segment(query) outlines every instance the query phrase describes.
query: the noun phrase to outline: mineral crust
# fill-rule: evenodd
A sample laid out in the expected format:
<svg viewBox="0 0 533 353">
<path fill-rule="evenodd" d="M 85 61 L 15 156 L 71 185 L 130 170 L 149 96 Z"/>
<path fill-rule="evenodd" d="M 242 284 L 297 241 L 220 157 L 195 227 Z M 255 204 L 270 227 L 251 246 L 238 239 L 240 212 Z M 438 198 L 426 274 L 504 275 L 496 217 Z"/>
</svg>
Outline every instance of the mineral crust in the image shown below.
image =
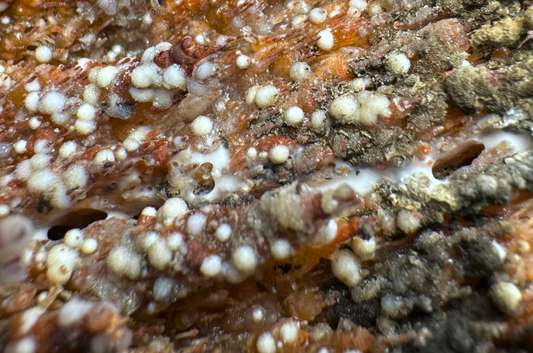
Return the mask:
<svg viewBox="0 0 533 353">
<path fill-rule="evenodd" d="M 533 8 L 531 1 L 451 0 L 285 0 L 89 0 L 81 1 L 7 0 L 0 3 L 0 351 L 10 353 L 83 352 L 246 352 L 271 353 L 530 352 L 533 346 Z"/>
</svg>

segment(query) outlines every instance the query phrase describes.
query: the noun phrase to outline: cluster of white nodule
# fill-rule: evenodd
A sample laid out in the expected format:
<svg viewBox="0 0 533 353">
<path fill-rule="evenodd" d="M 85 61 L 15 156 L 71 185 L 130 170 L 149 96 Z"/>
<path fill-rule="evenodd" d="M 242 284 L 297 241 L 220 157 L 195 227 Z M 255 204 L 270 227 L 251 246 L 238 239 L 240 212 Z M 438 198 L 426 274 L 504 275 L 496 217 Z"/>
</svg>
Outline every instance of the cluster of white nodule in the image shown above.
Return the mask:
<svg viewBox="0 0 533 353">
<path fill-rule="evenodd" d="M 137 279 L 141 276 L 142 264 L 142 257 L 132 248 L 128 246 L 121 245 L 113 248 L 108 255 L 106 259 L 106 263 L 108 268 L 113 272 L 119 275 L 133 280 Z"/>
<path fill-rule="evenodd" d="M 198 210 L 190 212 L 185 202 L 179 198 L 170 198 L 157 211 L 151 207 L 144 208 L 140 217 L 153 217 L 156 223 L 153 231 L 140 234 L 135 241 L 135 246 L 121 245 L 114 247 L 109 254 L 106 261 L 108 269 L 119 275 L 133 280 L 143 277 L 147 272 L 146 264 L 159 271 L 184 272 L 187 265 L 184 261 L 188 252 L 184 234 L 171 229 L 178 224 L 184 224 L 186 233 L 189 239 L 194 239 L 212 227 L 207 228 L 208 216 L 202 210 Z M 249 246 L 237 246 L 232 253 L 230 261 L 225 261 L 223 255 L 214 253 L 205 257 L 198 269 L 201 275 L 208 278 L 221 277 L 231 282 L 239 282 L 255 271 L 259 261 L 258 256 L 254 249 Z M 226 223 L 220 223 L 216 229 L 213 238 L 222 243 L 229 241 L 232 236 L 232 227 Z M 167 281 L 159 282 L 154 285 L 154 295 L 158 297 L 160 301 L 167 297 L 173 290 L 174 285 Z M 171 230 L 164 235 L 160 233 L 164 229 Z M 147 262 L 143 262 L 143 258 L 147 258 Z"/>
<path fill-rule="evenodd" d="M 150 128 L 145 126 L 141 126 L 132 131 L 124 141 L 123 146 L 126 150 L 126 151 L 130 152 L 138 150 L 141 144 L 145 139 L 147 135 L 151 132 Z"/>
<path fill-rule="evenodd" d="M 44 115 L 49 115 L 51 121 L 54 125 L 63 126 L 69 125 L 74 114 L 77 118 L 74 127 L 77 133 L 81 135 L 88 135 L 95 131 L 97 126 L 96 119 L 98 115 L 98 106 L 100 93 L 102 89 L 109 89 L 116 80 L 121 69 L 117 66 L 109 66 L 93 68 L 89 75 L 90 84 L 85 87 L 83 94 L 83 103 L 79 98 L 73 97 L 68 97 L 64 94 L 50 87 L 41 90 L 40 82 L 36 79 L 24 85 L 25 89 L 28 92 L 24 101 L 24 107 L 31 113 L 40 113 Z M 41 124 L 41 120 L 37 117 L 31 117 L 28 122 L 31 129 L 35 130 L 39 128 Z"/>
<path fill-rule="evenodd" d="M 71 199 L 70 193 L 80 191 L 87 185 L 89 176 L 85 167 L 79 164 L 71 164 L 67 169 L 60 173 L 52 166 L 53 155 L 52 142 L 44 139 L 35 141 L 34 150 L 35 154 L 30 158 L 19 162 L 13 175 L 17 179 L 26 181 L 27 185 L 28 191 L 35 193 L 40 193 L 44 195 L 53 207 L 64 209 L 70 206 L 72 200 Z M 75 142 L 70 141 L 64 143 L 59 150 L 59 158 L 70 158 L 75 152 L 77 146 Z M 21 152 L 25 152 L 25 143 L 19 140 L 14 148 Z M 24 143 L 24 149 L 21 147 Z"/>
<path fill-rule="evenodd" d="M 108 302 L 102 302 L 98 304 L 94 302 L 72 297 L 63 304 L 59 310 L 54 310 L 54 313 L 47 312 L 46 307 L 37 305 L 26 310 L 20 313 L 19 319 L 14 327 L 13 332 L 16 332 L 16 339 L 12 340 L 3 347 L 3 352 L 8 353 L 34 353 L 40 351 L 41 347 L 38 346 L 39 341 L 35 336 L 36 331 L 33 327 L 37 326 L 41 327 L 52 324 L 58 329 L 63 330 L 71 330 L 73 326 L 78 328 L 84 325 L 83 320 L 88 316 L 94 313 L 93 308 L 98 307 L 97 311 L 101 316 L 107 318 L 111 315 L 117 314 L 117 310 L 115 306 Z M 102 335 L 95 335 L 91 343 L 91 346 L 101 347 Z M 40 293 L 37 300 L 42 302 L 51 296 L 45 291 Z M 123 341 L 128 344 L 129 334 Z M 104 351 L 101 348 L 96 351 Z M 96 345 L 92 342 L 98 342 Z"/>
<path fill-rule="evenodd" d="M 116 61 L 119 57 L 120 55 L 124 53 L 124 47 L 119 44 L 116 44 L 108 51 L 104 57 L 106 62 L 112 62 Z"/>
<path fill-rule="evenodd" d="M 256 342 L 256 346 L 258 353 L 275 353 L 278 349 L 283 350 L 284 347 L 293 347 L 297 345 L 299 341 L 300 329 L 300 323 L 293 319 L 289 319 L 281 324 L 279 331 L 277 330 L 263 332 L 258 338 Z"/>
<path fill-rule="evenodd" d="M 348 286 L 353 287 L 359 284 L 365 275 L 360 262 L 373 259 L 377 248 L 377 244 L 375 239 L 373 236 L 366 239 L 357 236 L 352 238 L 349 244 L 351 248 L 342 248 L 336 251 L 331 257 L 331 269 L 334 276 Z"/>
<path fill-rule="evenodd" d="M 122 66 L 109 65 L 108 66 L 96 67 L 92 68 L 89 74 L 89 78 L 90 84 L 85 87 L 83 95 L 84 104 L 79 107 L 76 115 L 77 119 L 75 125 L 76 131 L 81 135 L 88 135 L 95 131 L 97 126 L 96 120 L 99 104 L 99 99 L 103 90 L 110 90 L 114 85 L 118 83 L 120 74 L 124 69 Z M 111 95 L 111 97 L 116 97 L 116 95 Z"/>
<path fill-rule="evenodd" d="M 77 132 L 81 135 L 88 135 L 96 130 L 97 124 L 96 120 L 97 108 L 91 104 L 85 103 L 79 107 L 76 115 L 77 119 L 74 126 Z"/>
<path fill-rule="evenodd" d="M 279 89 L 272 85 L 266 85 L 264 86 L 254 86 L 249 89 L 245 98 L 246 103 L 250 104 L 255 103 L 256 106 L 261 109 L 265 109 L 273 106 L 277 101 L 280 93 Z"/>
<path fill-rule="evenodd" d="M 85 255 L 89 255 L 95 252 L 98 246 L 98 241 L 93 238 L 85 238 L 83 231 L 79 229 L 72 229 L 65 234 L 64 243 L 53 246 L 46 254 L 46 270 L 47 277 L 52 283 L 59 284 L 65 284 L 71 277 L 73 272 L 81 261 L 80 254 Z M 38 263 L 43 256 L 38 253 L 33 257 Z"/>
<path fill-rule="evenodd" d="M 67 125 L 70 121 L 71 116 L 68 109 L 67 98 L 64 94 L 54 90 L 48 90 L 48 92 L 43 93 L 41 90 L 40 84 L 36 79 L 24 87 L 28 93 L 25 98 L 24 103 L 24 107 L 31 113 L 39 113 L 49 115 L 52 122 L 57 125 L 62 126 Z M 37 128 L 41 125 L 38 123 Z"/>
<path fill-rule="evenodd" d="M 188 251 L 184 235 L 172 229 L 177 225 L 185 225 L 184 231 L 190 240 L 200 236 L 211 228 L 212 222 L 208 228 L 208 217 L 205 210 L 190 211 L 184 201 L 180 198 L 170 198 L 157 211 L 151 207 L 144 208 L 140 217 L 154 217 L 156 223 L 153 231 L 140 234 L 135 241 L 135 247 L 120 245 L 112 249 L 107 259 L 107 265 L 110 270 L 119 275 L 131 279 L 138 279 L 146 273 L 142 260 L 146 254 L 147 264 L 159 271 L 183 272 L 187 265 L 184 261 Z M 213 253 L 204 258 L 199 268 L 200 274 L 208 278 L 221 277 L 231 282 L 240 282 L 255 271 L 261 261 L 254 247 L 247 245 L 235 245 L 228 260 L 225 255 Z M 216 228 L 212 238 L 222 243 L 228 242 L 232 237 L 233 229 L 228 223 L 221 223 Z M 284 258 L 293 252 L 289 244 L 280 243 L 275 246 L 278 258 Z M 162 232 L 164 228 L 171 232 Z M 80 243 L 75 239 L 71 240 L 75 243 Z"/>
<path fill-rule="evenodd" d="M 362 91 L 354 95 L 352 94 L 345 94 L 334 99 L 330 105 L 329 112 L 336 121 L 342 124 L 356 124 L 360 123 L 366 125 L 372 125 L 377 122 L 378 116 L 388 117 L 392 114 L 389 108 L 390 103 L 389 99 L 384 95 L 379 93 L 368 91 Z"/>
<path fill-rule="evenodd" d="M 143 248 L 148 250 L 148 257 L 150 264 L 157 268 L 172 266 L 175 270 L 179 271 L 183 265 L 181 262 L 184 256 L 187 252 L 186 246 L 180 233 L 171 233 L 166 239 L 166 245 L 162 242 L 154 232 L 150 235 L 146 235 L 143 244 Z M 234 277 L 235 268 L 248 272 L 254 270 L 257 262 L 253 249 L 249 248 L 238 248 L 234 255 L 235 267 L 228 263 L 224 263 L 223 258 L 216 254 L 212 254 L 204 258 L 200 267 L 200 273 L 206 277 L 217 277 L 221 275 L 227 275 L 229 270 L 229 275 Z M 178 198 L 173 198 L 166 201 L 164 205 L 157 211 L 156 217 L 157 221 L 168 227 L 181 219 L 188 209 L 184 201 Z M 191 237 L 196 237 L 206 230 L 207 216 L 200 210 L 188 215 L 186 223 L 186 228 L 187 234 Z M 226 223 L 221 223 L 216 229 L 214 236 L 215 239 L 221 242 L 227 242 L 232 237 L 232 229 L 230 225 Z M 172 253 L 166 254 L 168 248 Z M 148 237 L 155 238 L 149 241 Z"/>
<path fill-rule="evenodd" d="M 207 256 L 203 261 L 200 268 L 200 272 L 207 277 L 214 277 L 221 276 L 232 283 L 238 283 L 245 279 L 248 276 L 254 273 L 259 264 L 259 257 L 254 248 L 247 245 L 235 246 L 231 254 L 231 261 L 224 262 L 222 256 L 215 254 Z M 221 242 L 225 242 L 229 240 L 232 232 L 231 227 L 227 224 L 220 224 L 215 233 L 215 238 Z"/>
<path fill-rule="evenodd" d="M 174 273 L 190 273 L 197 270 L 200 275 L 209 278 L 223 279 L 231 283 L 240 283 L 255 272 L 264 260 L 258 252 L 254 244 L 241 241 L 237 238 L 233 238 L 233 230 L 231 225 L 227 223 L 217 223 L 209 218 L 209 208 L 204 208 L 192 211 L 188 210 L 187 204 L 180 198 L 170 198 L 157 211 L 151 207 L 147 207 L 142 211 L 140 219 L 152 218 L 155 223 L 153 230 L 140 234 L 136 239 L 134 245 L 122 244 L 115 247 L 110 252 L 106 261 L 109 269 L 120 276 L 134 280 L 142 277 L 149 273 L 149 267 L 159 271 Z M 205 239 L 210 233 L 213 241 L 227 244 L 221 248 L 231 249 L 229 253 L 225 252 L 212 252 L 204 257 L 198 267 L 190 268 L 186 261 L 188 252 L 188 242 L 194 239 Z M 270 240 L 270 251 L 273 258 L 280 260 L 286 259 L 294 254 L 294 249 L 288 240 L 280 238 Z M 328 230 L 320 240 L 320 244 L 330 243 L 337 233 L 337 228 L 333 220 L 335 226 Z M 74 234 L 66 242 L 79 245 L 80 241 Z M 287 325 L 284 341 L 290 341 L 290 327 Z M 169 286 L 165 286 L 160 288 L 162 292 L 169 292 L 163 289 Z M 180 231 L 176 231 L 176 227 L 181 227 Z"/>
<path fill-rule="evenodd" d="M 21 313 L 20 320 L 20 324 L 17 331 L 17 335 L 22 336 L 28 334 L 39 319 L 46 311 L 44 308 L 37 306 L 30 308 Z M 36 342 L 33 336 L 29 335 L 29 336 L 10 343 L 6 346 L 4 352 L 9 353 L 32 353 L 36 351 Z"/>
<path fill-rule="evenodd" d="M 297 1 L 289 1 L 285 7 L 295 15 L 291 20 L 291 27 L 297 27 L 303 24 L 308 20 L 312 24 L 319 25 L 325 22 L 329 18 L 336 16 L 342 12 L 341 7 L 338 5 L 325 9 L 318 7 L 311 9 L 307 2 L 295 0 Z M 359 15 L 366 7 L 366 3 L 362 0 L 351 0 L 350 3 L 349 13 Z"/>
<path fill-rule="evenodd" d="M 31 112 L 36 112 L 38 108 L 39 96 L 39 92 L 41 89 L 41 85 L 39 79 L 35 79 L 26 83 L 24 86 L 25 91 L 28 92 L 24 104 L 28 104 L 30 109 L 26 108 Z M 40 117 L 36 116 L 32 116 L 28 121 L 29 126 L 32 130 L 36 130 L 40 127 L 42 123 Z"/>
<path fill-rule="evenodd" d="M 132 85 L 130 87 L 129 93 L 135 101 L 143 103 L 151 102 L 155 108 L 166 109 L 172 105 L 173 97 L 173 91 L 177 89 L 181 90 L 185 89 L 187 82 L 187 77 L 185 72 L 179 65 L 173 64 L 163 70 L 154 62 L 154 58 L 161 53 L 171 49 L 172 45 L 166 42 L 162 42 L 154 47 L 148 48 L 143 54 L 140 65 L 133 70 L 130 75 Z"/>
<path fill-rule="evenodd" d="M 170 232 L 164 238 L 158 231 L 152 231 L 141 234 L 136 240 L 135 247 L 127 245 L 120 245 L 112 249 L 106 261 L 109 269 L 119 275 L 133 280 L 139 278 L 146 272 L 143 260 L 143 254 L 147 255 L 148 264 L 152 267 L 159 271 L 170 269 L 181 272 L 183 256 L 187 254 L 187 249 L 183 239 L 183 234 L 176 232 Z M 159 230 L 170 227 L 178 220 L 189 211 L 185 202 L 179 198 L 171 198 L 162 206 L 157 211 L 151 207 L 144 208 L 140 217 L 153 217 L 156 221 L 155 229 Z M 199 221 L 190 227 L 197 230 L 201 221 Z"/>
</svg>

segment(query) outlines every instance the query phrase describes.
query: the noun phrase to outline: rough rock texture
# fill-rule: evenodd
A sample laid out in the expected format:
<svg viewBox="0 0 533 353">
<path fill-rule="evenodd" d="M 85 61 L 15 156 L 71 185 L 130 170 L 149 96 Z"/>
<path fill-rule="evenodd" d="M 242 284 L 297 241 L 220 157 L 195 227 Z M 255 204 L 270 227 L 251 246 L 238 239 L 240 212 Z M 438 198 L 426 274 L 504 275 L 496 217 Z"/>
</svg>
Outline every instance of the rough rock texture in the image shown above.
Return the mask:
<svg viewBox="0 0 533 353">
<path fill-rule="evenodd" d="M 81 1 L 9 0 L 0 3 L 0 351 L 11 353 L 77 352 L 332 352 L 529 352 L 533 346 L 533 250 L 533 7 L 531 1 L 379 0 L 196 1 L 96 0 Z"/>
</svg>

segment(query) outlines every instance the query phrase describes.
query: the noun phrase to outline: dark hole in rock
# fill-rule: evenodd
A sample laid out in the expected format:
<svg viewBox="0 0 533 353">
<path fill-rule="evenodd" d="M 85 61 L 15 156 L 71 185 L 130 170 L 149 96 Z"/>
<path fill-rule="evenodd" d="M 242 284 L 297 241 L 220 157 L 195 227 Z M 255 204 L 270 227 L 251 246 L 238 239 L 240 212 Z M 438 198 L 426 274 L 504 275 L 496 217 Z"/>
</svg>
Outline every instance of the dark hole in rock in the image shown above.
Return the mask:
<svg viewBox="0 0 533 353">
<path fill-rule="evenodd" d="M 198 167 L 193 177 L 198 183 L 198 185 L 194 192 L 195 195 L 204 195 L 208 194 L 213 190 L 215 186 L 215 182 L 211 174 L 213 167 L 212 163 L 204 163 Z"/>
<path fill-rule="evenodd" d="M 484 144 L 474 142 L 461 147 L 448 155 L 441 158 L 434 163 L 432 170 L 433 176 L 438 179 L 443 179 L 462 167 L 469 165 L 481 154 L 484 149 Z"/>
<path fill-rule="evenodd" d="M 50 240 L 58 240 L 63 239 L 66 232 L 72 229 L 79 228 L 84 228 L 96 221 L 106 219 L 107 217 L 107 213 L 102 211 L 90 209 L 82 209 L 71 213 L 64 216 L 55 222 L 57 224 L 49 229 L 47 235 Z"/>
</svg>

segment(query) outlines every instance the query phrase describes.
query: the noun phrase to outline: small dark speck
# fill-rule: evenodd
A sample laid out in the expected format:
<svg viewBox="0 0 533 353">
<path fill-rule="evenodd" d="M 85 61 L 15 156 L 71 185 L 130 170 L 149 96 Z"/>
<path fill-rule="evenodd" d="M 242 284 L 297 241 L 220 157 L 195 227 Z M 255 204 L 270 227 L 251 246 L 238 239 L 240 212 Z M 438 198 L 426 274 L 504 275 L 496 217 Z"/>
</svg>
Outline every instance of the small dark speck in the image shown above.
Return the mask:
<svg viewBox="0 0 533 353">
<path fill-rule="evenodd" d="M 50 205 L 49 201 L 43 198 L 41 198 L 37 204 L 36 206 L 37 210 L 40 213 L 44 213 L 49 212 L 54 208 Z"/>
</svg>

